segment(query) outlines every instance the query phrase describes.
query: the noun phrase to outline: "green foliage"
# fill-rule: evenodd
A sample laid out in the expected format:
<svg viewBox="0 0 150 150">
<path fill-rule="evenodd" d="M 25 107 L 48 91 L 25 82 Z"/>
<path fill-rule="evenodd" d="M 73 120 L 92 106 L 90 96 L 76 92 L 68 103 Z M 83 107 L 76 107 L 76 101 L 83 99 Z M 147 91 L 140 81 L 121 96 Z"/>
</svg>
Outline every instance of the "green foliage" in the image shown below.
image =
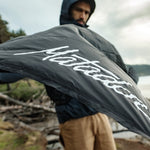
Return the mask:
<svg viewBox="0 0 150 150">
<path fill-rule="evenodd" d="M 46 141 L 45 137 L 39 132 L 37 131 L 32 131 L 28 129 L 24 128 L 21 128 L 17 130 L 15 128 L 10 122 L 4 122 L 0 117 L 0 150 L 41 150 L 45 149 L 46 145 Z"/>
<path fill-rule="evenodd" d="M 20 36 L 25 36 L 26 35 L 24 31 L 21 29 L 20 29 L 17 31 L 12 30 L 10 33 L 10 38 L 14 38 Z"/>
<path fill-rule="evenodd" d="M 0 131 L 4 133 L 0 135 L 0 150 L 21 150 L 19 149 L 26 150 L 41 150 L 43 149 L 41 144 L 40 142 L 36 142 L 42 137 L 39 136 L 41 136 L 40 134 L 38 135 L 33 136 L 29 134 L 34 132 L 35 132 L 35 131 L 23 133 L 23 131 L 21 134 L 16 132 L 3 130 Z"/>
<path fill-rule="evenodd" d="M 2 19 L 1 14 L 0 16 L 0 43 L 6 42 L 6 41 L 19 36 L 23 36 L 26 35 L 24 31 L 21 29 L 20 29 L 17 31 L 11 30 L 13 31 L 9 31 L 9 30 L 8 26 L 7 28 L 8 22 Z"/>
<path fill-rule="evenodd" d="M 2 43 L 10 39 L 10 36 L 8 30 L 8 26 L 7 28 L 8 21 L 7 23 L 4 19 L 3 21 L 0 15 L 0 43 Z"/>
<path fill-rule="evenodd" d="M 17 99 L 23 101 L 31 100 L 32 99 L 36 99 L 41 93 L 44 89 L 44 88 L 43 84 L 40 83 L 36 81 L 27 79 L 28 80 L 24 79 L 25 80 L 21 80 L 17 82 L 10 84 L 11 89 L 10 92 L 9 92 L 6 94 L 15 99 Z M 6 92 L 7 90 L 7 84 L 4 84 L 0 86 L 0 92 Z"/>
<path fill-rule="evenodd" d="M 26 150 L 41 150 L 40 146 L 36 145 L 31 146 L 24 149 Z"/>
</svg>

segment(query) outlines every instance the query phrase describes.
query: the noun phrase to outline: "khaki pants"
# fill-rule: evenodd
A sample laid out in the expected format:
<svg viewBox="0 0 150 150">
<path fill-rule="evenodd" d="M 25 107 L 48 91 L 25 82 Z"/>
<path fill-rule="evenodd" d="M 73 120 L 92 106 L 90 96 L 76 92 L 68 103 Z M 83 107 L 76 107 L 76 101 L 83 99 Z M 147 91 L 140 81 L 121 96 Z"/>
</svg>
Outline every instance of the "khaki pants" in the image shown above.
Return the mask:
<svg viewBox="0 0 150 150">
<path fill-rule="evenodd" d="M 65 150 L 116 150 L 116 148 L 114 140 L 112 134 L 112 132 L 107 116 L 103 114 L 99 113 L 96 114 L 78 119 L 74 119 L 66 122 L 62 124 L 60 124 L 60 132 L 64 145 Z"/>
</svg>

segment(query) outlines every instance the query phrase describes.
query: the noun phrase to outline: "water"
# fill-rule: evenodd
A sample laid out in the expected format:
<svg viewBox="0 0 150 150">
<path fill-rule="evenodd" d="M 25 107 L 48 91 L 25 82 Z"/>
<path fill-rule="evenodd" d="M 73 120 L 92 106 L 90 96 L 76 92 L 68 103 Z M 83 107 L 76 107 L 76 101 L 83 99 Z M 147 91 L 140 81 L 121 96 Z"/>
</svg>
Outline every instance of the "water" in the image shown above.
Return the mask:
<svg viewBox="0 0 150 150">
<path fill-rule="evenodd" d="M 145 77 L 140 77 L 139 80 L 138 87 L 140 90 L 143 96 L 147 98 L 150 98 L 150 76 L 143 76 Z"/>
</svg>

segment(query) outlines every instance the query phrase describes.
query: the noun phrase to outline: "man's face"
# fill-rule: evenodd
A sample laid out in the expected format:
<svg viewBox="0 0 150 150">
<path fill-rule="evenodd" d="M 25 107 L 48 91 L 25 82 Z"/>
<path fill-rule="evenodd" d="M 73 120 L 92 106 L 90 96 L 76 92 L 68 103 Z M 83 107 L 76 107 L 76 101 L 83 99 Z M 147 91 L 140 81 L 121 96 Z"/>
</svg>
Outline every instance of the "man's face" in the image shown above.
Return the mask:
<svg viewBox="0 0 150 150">
<path fill-rule="evenodd" d="M 84 25 L 85 25 L 88 19 L 90 14 L 90 9 L 91 11 L 90 6 L 88 3 L 84 2 L 79 2 L 75 4 L 71 11 L 72 18 L 78 22 L 79 24 Z"/>
</svg>

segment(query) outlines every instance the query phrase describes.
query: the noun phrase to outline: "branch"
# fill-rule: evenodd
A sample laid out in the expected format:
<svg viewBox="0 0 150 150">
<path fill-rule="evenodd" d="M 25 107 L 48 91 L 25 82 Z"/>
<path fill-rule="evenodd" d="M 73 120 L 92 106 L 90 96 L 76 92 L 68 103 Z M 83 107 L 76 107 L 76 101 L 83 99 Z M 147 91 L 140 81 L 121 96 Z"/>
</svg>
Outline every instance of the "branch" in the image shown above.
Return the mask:
<svg viewBox="0 0 150 150">
<path fill-rule="evenodd" d="M 113 134 L 124 132 L 128 132 L 130 130 L 125 129 L 121 130 L 113 131 Z"/>
<path fill-rule="evenodd" d="M 5 112 L 9 110 L 21 109 L 22 107 L 23 106 L 18 106 L 14 105 L 16 106 L 1 106 L 0 108 L 0 112 Z"/>
<path fill-rule="evenodd" d="M 35 108 L 38 109 L 42 109 L 49 112 L 53 113 L 57 113 L 56 112 L 54 108 L 50 108 L 43 106 L 38 105 L 34 105 L 30 103 L 31 104 L 27 104 L 18 100 L 16 100 L 8 96 L 1 93 L 0 94 L 0 99 L 2 99 L 7 100 L 16 104 L 21 105 L 27 107 Z"/>
</svg>

